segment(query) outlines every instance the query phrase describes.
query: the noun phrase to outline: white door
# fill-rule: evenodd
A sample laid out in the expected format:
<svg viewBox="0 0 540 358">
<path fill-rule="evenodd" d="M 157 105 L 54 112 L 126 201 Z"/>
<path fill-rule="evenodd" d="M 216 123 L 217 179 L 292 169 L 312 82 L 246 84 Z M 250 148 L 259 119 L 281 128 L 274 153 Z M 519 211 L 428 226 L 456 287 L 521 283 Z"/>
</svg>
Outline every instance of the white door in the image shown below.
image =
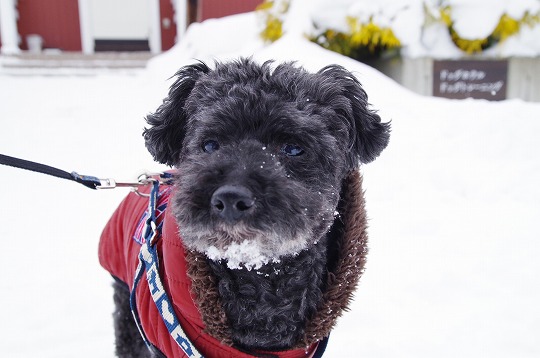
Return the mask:
<svg viewBox="0 0 540 358">
<path fill-rule="evenodd" d="M 88 9 L 89 27 L 95 46 L 96 51 L 120 51 L 149 50 L 152 35 L 153 17 L 155 17 L 155 8 L 158 3 L 154 0 L 91 0 L 86 2 Z"/>
</svg>

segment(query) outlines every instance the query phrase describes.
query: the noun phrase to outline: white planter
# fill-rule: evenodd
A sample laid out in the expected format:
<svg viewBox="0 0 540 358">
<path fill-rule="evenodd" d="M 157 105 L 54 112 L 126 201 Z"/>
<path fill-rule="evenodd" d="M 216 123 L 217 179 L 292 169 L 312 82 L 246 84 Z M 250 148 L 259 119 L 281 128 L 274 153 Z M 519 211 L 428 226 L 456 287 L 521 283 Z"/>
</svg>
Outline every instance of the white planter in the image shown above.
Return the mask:
<svg viewBox="0 0 540 358">
<path fill-rule="evenodd" d="M 43 38 L 39 35 L 35 34 L 31 34 L 26 36 L 26 40 L 29 52 L 32 53 L 41 53 L 43 48 Z"/>
</svg>

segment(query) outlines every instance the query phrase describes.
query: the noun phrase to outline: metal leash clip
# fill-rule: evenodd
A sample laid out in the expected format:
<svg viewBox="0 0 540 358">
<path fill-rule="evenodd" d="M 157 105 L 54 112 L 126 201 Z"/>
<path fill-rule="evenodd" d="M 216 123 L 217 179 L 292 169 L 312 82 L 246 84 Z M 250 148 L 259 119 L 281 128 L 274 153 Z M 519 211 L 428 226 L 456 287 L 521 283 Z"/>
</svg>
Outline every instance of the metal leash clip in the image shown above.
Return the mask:
<svg viewBox="0 0 540 358">
<path fill-rule="evenodd" d="M 119 187 L 124 187 L 131 188 L 131 192 L 132 191 L 138 195 L 144 197 L 149 197 L 149 194 L 142 193 L 138 190 L 139 187 L 149 185 L 157 181 L 162 185 L 168 185 L 172 184 L 172 173 L 144 173 L 138 176 L 137 182 L 118 182 L 111 178 L 99 179 L 100 185 L 95 188 L 98 189 L 113 189 Z"/>
</svg>

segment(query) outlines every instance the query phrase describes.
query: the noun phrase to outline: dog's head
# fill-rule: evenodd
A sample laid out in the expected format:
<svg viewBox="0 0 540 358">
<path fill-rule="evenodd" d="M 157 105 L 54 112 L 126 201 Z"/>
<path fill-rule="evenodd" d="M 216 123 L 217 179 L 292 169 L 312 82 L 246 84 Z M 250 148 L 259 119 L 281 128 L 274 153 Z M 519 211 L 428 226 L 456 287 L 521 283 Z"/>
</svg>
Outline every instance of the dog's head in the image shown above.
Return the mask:
<svg viewBox="0 0 540 358">
<path fill-rule="evenodd" d="M 382 123 L 378 115 L 368 108 L 367 95 L 354 75 L 338 65 L 328 66 L 316 73 L 310 73 L 292 64 L 283 64 L 273 67 L 271 62 L 259 65 L 249 59 L 216 65 L 213 70 L 201 62 L 180 69 L 167 97 L 157 111 L 147 116 L 148 128 L 143 132 L 147 147 L 157 161 L 178 168 L 177 192 L 172 204 L 185 247 L 204 253 L 213 260 L 227 259 L 231 268 L 240 266 L 255 267 L 288 255 L 292 255 L 315 244 L 331 227 L 344 178 L 361 164 L 374 160 L 387 145 L 389 137 L 389 123 Z"/>
</svg>

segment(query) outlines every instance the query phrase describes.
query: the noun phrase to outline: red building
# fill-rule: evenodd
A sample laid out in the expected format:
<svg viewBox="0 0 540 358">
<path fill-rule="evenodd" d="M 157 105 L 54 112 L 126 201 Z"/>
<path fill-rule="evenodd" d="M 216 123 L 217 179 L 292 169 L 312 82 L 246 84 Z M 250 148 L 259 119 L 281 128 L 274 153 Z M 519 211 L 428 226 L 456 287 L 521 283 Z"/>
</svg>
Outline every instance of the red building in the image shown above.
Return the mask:
<svg viewBox="0 0 540 358">
<path fill-rule="evenodd" d="M 46 48 L 64 51 L 81 51 L 85 53 L 91 53 L 99 51 L 149 51 L 156 53 L 170 49 L 182 35 L 190 23 L 246 12 L 253 11 L 263 0 L 82 0 L 2 0 L 0 10 L 0 45 L 3 53 L 15 53 L 22 50 Z"/>
</svg>

